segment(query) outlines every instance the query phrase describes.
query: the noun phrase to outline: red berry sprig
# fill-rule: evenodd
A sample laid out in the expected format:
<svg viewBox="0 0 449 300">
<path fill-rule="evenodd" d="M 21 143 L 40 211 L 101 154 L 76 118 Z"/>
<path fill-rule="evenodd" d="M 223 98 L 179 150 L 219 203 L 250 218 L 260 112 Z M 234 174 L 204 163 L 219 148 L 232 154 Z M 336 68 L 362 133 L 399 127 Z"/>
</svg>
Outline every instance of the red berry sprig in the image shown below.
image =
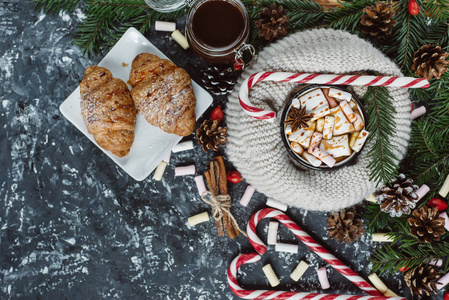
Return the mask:
<svg viewBox="0 0 449 300">
<path fill-rule="evenodd" d="M 417 15 L 419 12 L 419 7 L 417 2 L 415 1 L 417 0 L 409 0 L 408 5 L 408 10 L 411 16 L 412 15 Z"/>
<path fill-rule="evenodd" d="M 222 110 L 221 106 L 217 106 L 211 113 L 210 115 L 210 119 L 215 120 L 222 121 L 224 114 Z"/>
<path fill-rule="evenodd" d="M 227 176 L 227 180 L 234 184 L 238 183 L 242 181 L 242 175 L 237 171 L 230 171 Z"/>
<path fill-rule="evenodd" d="M 435 207 L 439 210 L 437 211 L 444 211 L 448 208 L 448 204 L 444 201 L 438 198 L 431 198 L 427 203 L 428 206 L 431 207 Z"/>
</svg>

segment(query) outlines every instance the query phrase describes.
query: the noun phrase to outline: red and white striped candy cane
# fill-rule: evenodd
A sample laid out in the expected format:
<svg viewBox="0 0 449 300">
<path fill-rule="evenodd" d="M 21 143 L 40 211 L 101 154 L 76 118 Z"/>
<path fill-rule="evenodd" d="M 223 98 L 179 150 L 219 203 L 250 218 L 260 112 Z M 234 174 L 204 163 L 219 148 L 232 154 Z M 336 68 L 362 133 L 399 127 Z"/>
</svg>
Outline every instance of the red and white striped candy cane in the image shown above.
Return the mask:
<svg viewBox="0 0 449 300">
<path fill-rule="evenodd" d="M 306 232 L 302 229 L 287 216 L 283 212 L 270 208 L 266 208 L 255 213 L 250 219 L 247 228 L 247 232 L 250 243 L 259 254 L 263 254 L 267 251 L 267 247 L 256 234 L 256 225 L 264 218 L 274 218 L 291 230 L 296 237 L 297 237 L 314 252 L 321 257 L 339 272 L 349 280 L 355 284 L 361 289 L 371 296 L 381 296 L 378 290 L 370 285 L 370 284 L 323 247 L 319 244 Z"/>
<path fill-rule="evenodd" d="M 240 104 L 246 113 L 257 119 L 267 120 L 273 122 L 275 119 L 275 112 L 263 110 L 253 106 L 249 100 L 249 90 L 256 84 L 262 81 L 270 81 L 329 85 L 347 85 L 370 86 L 384 86 L 408 88 L 428 88 L 431 84 L 424 78 L 403 77 L 381 76 L 355 75 L 344 75 L 322 74 L 302 73 L 280 72 L 259 72 L 253 74 L 245 80 L 240 88 L 239 95 L 239 100 Z"/>
<path fill-rule="evenodd" d="M 250 254 L 241 254 L 232 261 L 228 269 L 228 283 L 233 293 L 239 297 L 246 299 L 262 299 L 293 300 L 303 299 L 314 300 L 388 300 L 406 300 L 402 297 L 367 296 L 355 295 L 323 294 L 319 293 L 298 292 L 263 290 L 247 290 L 240 287 L 237 278 L 237 273 L 240 267 L 244 264 L 258 262 L 261 258 L 260 254 L 255 253 Z"/>
</svg>

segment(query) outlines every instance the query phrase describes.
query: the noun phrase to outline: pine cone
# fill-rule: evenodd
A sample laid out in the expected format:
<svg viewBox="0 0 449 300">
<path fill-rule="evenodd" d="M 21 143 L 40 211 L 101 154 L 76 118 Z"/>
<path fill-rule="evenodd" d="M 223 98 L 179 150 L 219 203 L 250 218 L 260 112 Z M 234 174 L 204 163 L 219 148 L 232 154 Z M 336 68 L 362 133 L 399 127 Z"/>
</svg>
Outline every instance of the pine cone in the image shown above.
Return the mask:
<svg viewBox="0 0 449 300">
<path fill-rule="evenodd" d="M 256 21 L 255 24 L 259 31 L 258 30 L 259 37 L 264 37 L 268 41 L 280 38 L 287 33 L 288 25 L 289 18 L 283 9 L 283 6 L 278 6 L 274 2 L 269 8 L 265 7 L 259 15 L 259 20 Z"/>
<path fill-rule="evenodd" d="M 434 267 L 430 265 L 423 266 L 422 264 L 406 272 L 404 279 L 407 285 L 410 289 L 413 296 L 423 297 L 424 295 L 429 296 L 438 292 L 436 285 L 437 281 L 441 278 L 441 275 L 437 273 Z"/>
<path fill-rule="evenodd" d="M 218 127 L 219 121 L 210 119 L 204 121 L 201 125 L 196 131 L 196 136 L 198 139 L 198 144 L 203 147 L 204 152 L 207 152 L 210 148 L 214 151 L 218 151 L 220 144 L 224 146 L 227 140 L 226 133 L 227 135 L 227 128 L 219 126 Z"/>
<path fill-rule="evenodd" d="M 213 66 L 208 68 L 204 71 L 204 75 L 202 81 L 204 84 L 205 88 L 215 95 L 225 95 L 233 91 L 236 82 L 239 75 L 239 73 L 235 71 L 232 67 L 227 66 L 221 67 L 217 66 Z"/>
<path fill-rule="evenodd" d="M 358 240 L 359 236 L 363 235 L 364 231 L 362 226 L 363 224 L 360 216 L 359 216 L 354 208 L 350 208 L 339 212 L 332 212 L 326 220 L 327 222 L 327 229 L 329 237 L 333 239 L 337 239 L 340 244 L 344 242 L 348 244 Z"/>
<path fill-rule="evenodd" d="M 442 74 L 443 74 L 447 71 L 446 67 L 449 63 L 446 59 L 449 55 L 441 49 L 441 46 L 437 46 L 428 44 L 423 46 L 418 50 L 414 54 L 412 70 L 415 70 L 415 75 L 420 76 L 429 80 L 434 77 L 440 79 Z"/>
<path fill-rule="evenodd" d="M 387 3 L 381 2 L 376 2 L 374 6 L 367 6 L 364 10 L 365 14 L 361 16 L 361 29 L 363 33 L 369 35 L 377 37 L 381 37 L 392 33 L 393 26 L 398 22 L 392 18 L 395 16 L 395 11 L 392 5 Z"/>
<path fill-rule="evenodd" d="M 444 228 L 445 222 L 444 218 L 440 218 L 438 210 L 436 207 L 431 208 L 426 206 L 420 208 L 413 211 L 413 217 L 408 218 L 408 222 L 410 226 L 410 233 L 418 238 L 420 243 L 427 242 L 425 243 L 430 243 L 433 241 L 440 241 L 440 236 L 446 232 Z"/>
<path fill-rule="evenodd" d="M 389 213 L 391 217 L 398 217 L 404 214 L 410 214 L 411 210 L 416 206 L 416 202 L 418 201 L 418 197 L 415 192 L 418 190 L 418 186 L 412 184 L 413 180 L 408 178 L 403 174 L 399 174 L 398 178 L 390 184 L 380 188 L 376 192 L 376 199 L 380 206 L 382 212 Z"/>
</svg>

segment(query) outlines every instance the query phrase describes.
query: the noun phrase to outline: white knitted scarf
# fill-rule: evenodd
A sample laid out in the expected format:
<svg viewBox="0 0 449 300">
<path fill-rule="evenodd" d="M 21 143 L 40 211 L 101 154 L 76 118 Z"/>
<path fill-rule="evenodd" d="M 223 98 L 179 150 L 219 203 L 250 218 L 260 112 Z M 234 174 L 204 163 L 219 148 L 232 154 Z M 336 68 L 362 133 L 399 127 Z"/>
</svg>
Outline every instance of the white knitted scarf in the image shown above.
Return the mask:
<svg viewBox="0 0 449 300">
<path fill-rule="evenodd" d="M 377 184 L 369 180 L 370 171 L 367 166 L 371 162 L 367 155 L 375 141 L 366 144 L 355 164 L 330 171 L 303 170 L 293 163 L 281 140 L 279 119 L 273 123 L 252 118 L 243 111 L 238 102 L 238 90 L 243 81 L 253 73 L 263 71 L 274 71 L 347 74 L 363 71 L 376 71 L 382 74 L 398 76 L 402 75 L 399 68 L 389 59 L 369 43 L 346 32 L 327 29 L 317 29 L 292 34 L 272 44 L 261 51 L 256 63 L 242 74 L 233 93 L 229 96 L 226 112 L 228 131 L 228 140 L 226 151 L 230 160 L 248 182 L 259 192 L 263 193 L 268 197 L 304 209 L 326 211 L 339 210 L 362 201 L 364 197 L 374 192 Z M 410 135 L 411 120 L 410 115 L 410 101 L 407 89 L 388 88 L 394 101 L 396 128 L 395 135 L 390 137 L 390 142 L 395 148 L 394 154 L 398 163 L 405 155 Z M 287 96 L 296 84 L 272 82 L 262 82 L 250 89 L 250 100 L 253 105 L 263 109 L 276 111 L 278 117 L 281 113 Z M 361 99 L 366 89 L 354 86 L 353 90 Z"/>
</svg>

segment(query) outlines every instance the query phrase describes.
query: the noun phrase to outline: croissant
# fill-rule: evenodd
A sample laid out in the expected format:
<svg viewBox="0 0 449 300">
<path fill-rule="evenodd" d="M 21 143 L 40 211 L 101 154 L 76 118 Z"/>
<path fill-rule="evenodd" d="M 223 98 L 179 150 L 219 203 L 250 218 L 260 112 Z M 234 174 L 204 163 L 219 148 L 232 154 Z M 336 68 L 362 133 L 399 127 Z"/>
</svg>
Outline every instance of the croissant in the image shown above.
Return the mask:
<svg viewBox="0 0 449 300">
<path fill-rule="evenodd" d="M 191 134 L 194 129 L 196 121 L 195 109 L 196 105 L 196 100 L 191 83 L 190 77 L 184 69 L 178 67 L 170 61 L 148 53 L 141 53 L 134 58 L 132 65 L 129 81 L 133 88 L 131 94 L 134 102 L 138 110 L 150 124 L 156 126 L 169 133 L 173 133 L 180 136 L 185 136 Z"/>
<path fill-rule="evenodd" d="M 137 112 L 135 108 L 127 85 L 120 79 L 114 78 L 109 70 L 105 68 L 97 66 L 91 66 L 86 69 L 84 77 L 80 84 L 81 104 L 81 113 L 89 133 L 93 135 L 97 143 L 103 148 L 110 151 L 115 155 L 121 157 L 128 155 L 134 139 L 134 133 L 136 122 L 136 116 Z"/>
</svg>

